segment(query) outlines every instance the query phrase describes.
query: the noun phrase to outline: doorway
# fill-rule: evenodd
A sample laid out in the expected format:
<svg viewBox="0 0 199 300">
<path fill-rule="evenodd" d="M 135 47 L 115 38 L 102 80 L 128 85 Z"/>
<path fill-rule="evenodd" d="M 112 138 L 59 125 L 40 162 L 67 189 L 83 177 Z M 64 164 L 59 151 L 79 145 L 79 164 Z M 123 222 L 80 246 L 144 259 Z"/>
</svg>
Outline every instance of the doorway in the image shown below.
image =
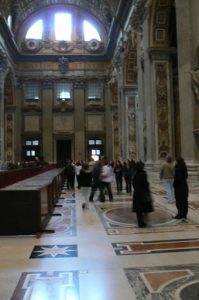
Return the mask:
<svg viewBox="0 0 199 300">
<path fill-rule="evenodd" d="M 64 166 L 67 160 L 71 159 L 71 141 L 69 140 L 57 140 L 56 145 L 57 160 L 57 164 L 60 166 Z"/>
</svg>

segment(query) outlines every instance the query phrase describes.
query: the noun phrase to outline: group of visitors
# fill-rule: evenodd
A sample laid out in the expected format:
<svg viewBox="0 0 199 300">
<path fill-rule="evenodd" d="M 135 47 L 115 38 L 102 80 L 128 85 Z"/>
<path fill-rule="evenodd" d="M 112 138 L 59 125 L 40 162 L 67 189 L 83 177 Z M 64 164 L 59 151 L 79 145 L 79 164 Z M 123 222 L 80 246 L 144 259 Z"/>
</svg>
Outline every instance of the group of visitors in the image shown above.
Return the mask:
<svg viewBox="0 0 199 300">
<path fill-rule="evenodd" d="M 134 160 L 126 160 L 123 162 L 118 160 L 109 161 L 105 158 L 95 162 L 92 159 L 88 161 L 77 161 L 75 164 L 72 160 L 68 160 L 65 167 L 65 173 L 67 181 L 67 188 L 74 193 L 75 185 L 75 180 L 77 183 L 77 188 L 79 189 L 84 186 L 91 188 L 91 192 L 89 196 L 89 201 L 92 202 L 96 191 L 99 190 L 100 195 L 99 196 L 100 201 L 103 202 L 105 201 L 105 192 L 107 192 L 109 197 L 109 201 L 113 201 L 113 195 L 111 187 L 111 184 L 114 178 L 118 195 L 122 193 L 124 182 L 125 186 L 126 193 L 132 193 L 132 179 L 135 172 L 134 166 L 135 164 Z M 92 173 L 92 180 L 89 178 Z M 87 176 L 87 180 L 85 179 Z"/>
<path fill-rule="evenodd" d="M 138 226 L 142 228 L 147 226 L 147 214 L 154 211 L 152 195 L 151 194 L 147 173 L 144 169 L 145 165 L 143 161 L 136 161 L 125 160 L 122 164 L 121 160 L 109 161 L 105 158 L 95 162 L 93 160 L 87 161 L 79 161 L 75 163 L 68 161 L 65 170 L 67 181 L 67 189 L 74 191 L 75 179 L 76 177 L 77 187 L 81 191 L 82 203 L 82 208 L 84 209 L 89 207 L 89 202 L 93 202 L 95 194 L 98 190 L 99 194 L 99 201 L 105 202 L 105 196 L 108 195 L 109 201 L 113 201 L 112 183 L 114 176 L 118 194 L 121 193 L 123 185 L 123 177 L 125 180 L 127 193 L 131 193 L 133 188 L 133 200 L 132 211 L 136 213 Z M 170 156 L 167 157 L 160 170 L 160 180 L 163 180 L 165 185 L 168 199 L 168 203 L 172 203 L 176 202 L 177 213 L 174 218 L 185 220 L 188 212 L 188 191 L 187 176 L 188 178 L 187 168 L 183 158 L 177 158 L 175 164 Z"/>
<path fill-rule="evenodd" d="M 177 213 L 174 217 L 176 219 L 186 220 L 188 211 L 188 186 L 187 182 L 188 174 L 186 164 L 182 157 L 177 158 L 175 163 L 173 162 L 172 157 L 168 155 L 166 158 L 165 162 L 162 166 L 160 172 L 160 179 L 164 182 L 167 194 L 168 203 L 176 203 Z M 148 180 L 146 171 L 144 169 L 144 163 L 141 161 L 135 163 L 135 174 L 133 178 L 133 186 L 134 190 L 133 197 L 133 211 L 136 213 L 138 225 L 140 227 L 146 227 L 146 218 L 148 213 L 154 211 L 153 205 L 153 201 Z"/>
</svg>

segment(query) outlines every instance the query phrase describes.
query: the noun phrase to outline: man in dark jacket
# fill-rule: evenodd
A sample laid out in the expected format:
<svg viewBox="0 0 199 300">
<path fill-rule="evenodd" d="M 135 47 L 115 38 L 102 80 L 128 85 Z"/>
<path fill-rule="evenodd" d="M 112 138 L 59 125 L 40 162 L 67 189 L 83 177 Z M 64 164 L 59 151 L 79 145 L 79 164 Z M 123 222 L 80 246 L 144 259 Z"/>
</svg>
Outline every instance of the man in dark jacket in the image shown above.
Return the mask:
<svg viewBox="0 0 199 300">
<path fill-rule="evenodd" d="M 180 157 L 176 159 L 175 171 L 174 176 L 174 184 L 173 182 L 174 187 L 175 199 L 176 199 L 177 215 L 173 218 L 178 219 L 186 220 L 188 211 L 188 193 L 189 193 L 187 181 L 188 175 L 187 168 L 183 158 L 181 157 Z"/>
</svg>

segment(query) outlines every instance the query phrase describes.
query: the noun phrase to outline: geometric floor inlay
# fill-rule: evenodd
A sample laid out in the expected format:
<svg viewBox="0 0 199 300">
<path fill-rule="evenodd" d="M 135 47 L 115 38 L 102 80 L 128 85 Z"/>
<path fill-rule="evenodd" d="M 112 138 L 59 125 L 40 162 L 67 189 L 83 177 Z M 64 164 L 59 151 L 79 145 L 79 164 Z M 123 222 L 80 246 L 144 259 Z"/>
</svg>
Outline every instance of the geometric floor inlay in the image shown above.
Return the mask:
<svg viewBox="0 0 199 300">
<path fill-rule="evenodd" d="M 24 272 L 21 276 L 16 288 L 11 299 L 9 300 L 65 300 L 80 300 L 79 293 L 79 280 L 77 271 L 51 271 L 49 272 Z"/>
<path fill-rule="evenodd" d="M 194 210 L 199 210 L 199 202 L 197 201 L 189 201 L 188 205 L 189 207 L 190 208 Z"/>
<path fill-rule="evenodd" d="M 71 236 L 75 236 L 76 234 L 76 214 L 75 205 L 71 204 L 67 204 L 65 200 L 60 199 L 57 204 L 57 207 L 55 207 L 54 212 L 55 215 L 51 217 L 46 227 L 47 231 L 49 229 L 53 229 L 55 233 L 43 233 L 44 236 L 51 236 L 51 237 L 60 235 Z"/>
<path fill-rule="evenodd" d="M 132 202 L 126 202 L 124 201 L 120 203 L 115 203 L 95 204 L 96 209 L 105 228 L 108 234 L 113 235 L 132 234 L 152 232 L 152 233 L 161 232 L 195 230 L 199 230 L 199 225 L 194 223 L 188 219 L 186 222 L 172 218 L 175 214 L 171 211 L 158 203 L 154 205 L 154 212 L 148 214 L 147 227 L 145 228 L 138 228 L 136 214 L 132 210 Z"/>
<path fill-rule="evenodd" d="M 112 243 L 112 245 L 117 256 L 118 255 L 123 255 L 148 254 L 176 252 L 189 251 L 198 251 L 199 249 L 199 239 L 183 239 L 179 240 L 174 240 L 154 241 L 134 242 L 130 242 Z"/>
<path fill-rule="evenodd" d="M 30 256 L 30 258 L 63 258 L 77 257 L 78 253 L 77 252 L 77 245 L 38 245 L 40 246 L 35 246 Z"/>
<path fill-rule="evenodd" d="M 125 273 L 132 288 L 136 296 L 137 300 L 197 300 L 199 299 L 199 265 L 182 265 L 180 266 L 170 266 L 152 267 L 132 268 L 128 268 L 124 269 Z"/>
</svg>

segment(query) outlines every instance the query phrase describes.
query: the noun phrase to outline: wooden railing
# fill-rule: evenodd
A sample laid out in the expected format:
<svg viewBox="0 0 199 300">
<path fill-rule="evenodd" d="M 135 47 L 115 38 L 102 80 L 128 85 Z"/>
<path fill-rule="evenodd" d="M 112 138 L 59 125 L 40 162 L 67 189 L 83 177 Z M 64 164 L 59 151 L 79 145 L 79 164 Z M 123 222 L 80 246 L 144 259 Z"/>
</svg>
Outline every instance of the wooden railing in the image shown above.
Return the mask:
<svg viewBox="0 0 199 300">
<path fill-rule="evenodd" d="M 6 171 L 1 171 L 0 174 L 0 189 L 20 181 L 37 175 L 52 169 L 56 167 L 56 165 L 52 164 L 48 164 L 50 165 L 46 165 L 38 167 L 29 167 L 21 169 L 17 169 Z"/>
</svg>

